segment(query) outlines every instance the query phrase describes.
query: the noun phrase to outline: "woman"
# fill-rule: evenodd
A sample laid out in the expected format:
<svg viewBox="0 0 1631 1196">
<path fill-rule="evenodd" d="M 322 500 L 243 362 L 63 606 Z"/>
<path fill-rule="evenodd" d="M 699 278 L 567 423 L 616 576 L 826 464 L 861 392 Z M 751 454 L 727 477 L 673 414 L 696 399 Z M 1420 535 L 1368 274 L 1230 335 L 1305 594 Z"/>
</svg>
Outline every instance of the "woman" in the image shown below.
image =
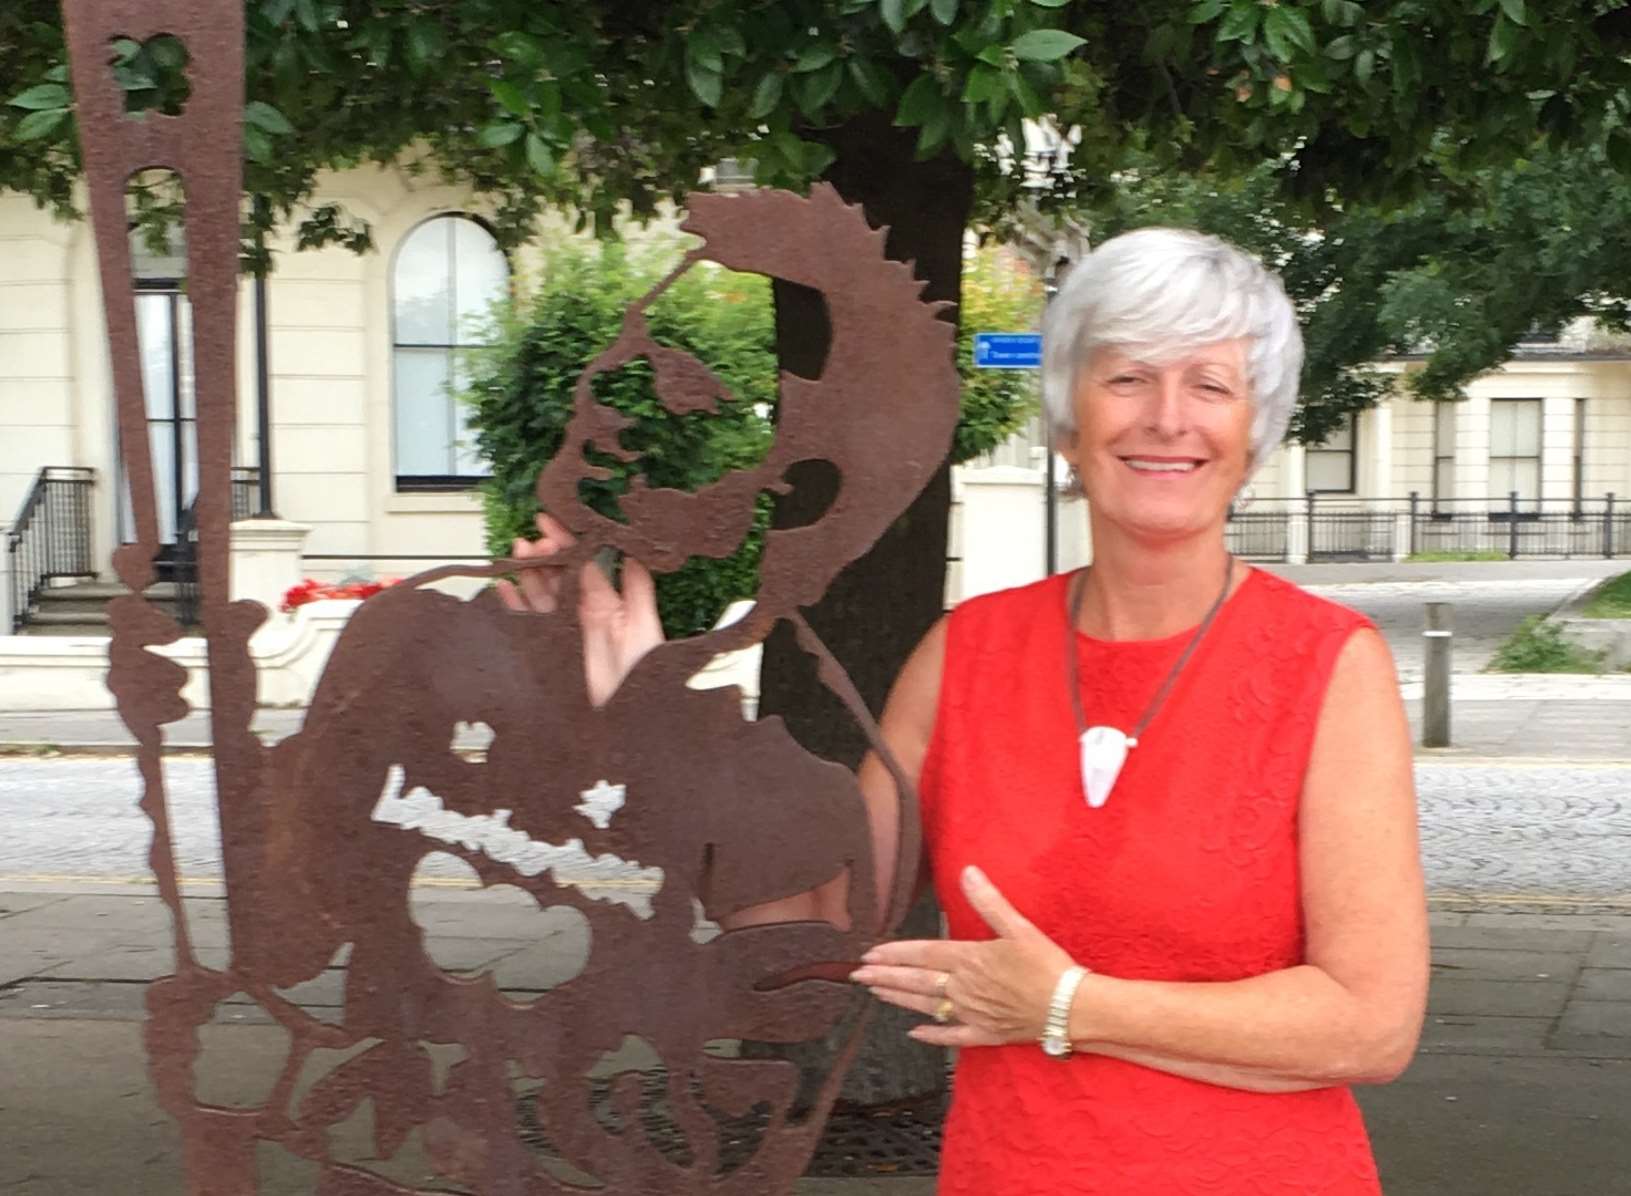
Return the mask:
<svg viewBox="0 0 1631 1196">
<path fill-rule="evenodd" d="M 1230 559 L 1222 538 L 1229 503 L 1286 431 L 1303 354 L 1293 312 L 1275 277 L 1228 244 L 1190 232 L 1152 228 L 1109 240 L 1075 267 L 1049 313 L 1044 374 L 1046 414 L 1090 504 L 1093 567 L 965 603 L 928 633 L 899 676 L 881 722 L 887 742 L 920 787 L 927 863 L 948 921 L 948 940 L 881 944 L 853 975 L 882 1000 L 931 1016 L 911 1036 L 960 1051 L 939 1191 L 994 1196 L 1100 1193 L 1376 1193 L 1380 1187 L 1351 1084 L 1391 1081 L 1412 1058 L 1424 1008 L 1429 955 L 1407 727 L 1387 647 L 1364 618 Z M 586 586 L 603 659 L 632 662 L 649 644 L 649 615 L 637 602 Z M 893 857 L 895 795 L 880 763 L 862 765 L 881 871 Z"/>
</svg>

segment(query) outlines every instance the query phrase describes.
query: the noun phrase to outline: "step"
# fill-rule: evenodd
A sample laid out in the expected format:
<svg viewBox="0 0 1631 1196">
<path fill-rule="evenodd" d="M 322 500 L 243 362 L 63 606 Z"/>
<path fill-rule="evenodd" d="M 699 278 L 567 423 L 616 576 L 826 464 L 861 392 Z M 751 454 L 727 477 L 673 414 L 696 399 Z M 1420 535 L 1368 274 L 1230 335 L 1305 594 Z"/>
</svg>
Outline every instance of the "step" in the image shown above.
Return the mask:
<svg viewBox="0 0 1631 1196">
<path fill-rule="evenodd" d="M 75 582 L 65 586 L 47 586 L 38 593 L 38 602 L 45 603 L 89 601 L 104 602 L 128 595 L 131 591 L 119 582 Z M 178 588 L 175 582 L 155 582 L 144 592 L 151 601 L 175 601 Z"/>
<path fill-rule="evenodd" d="M 106 610 L 84 612 L 75 610 L 63 611 L 48 609 L 41 609 L 34 612 L 27 621 L 26 628 L 87 628 L 86 634 L 107 635 L 110 621 Z"/>
</svg>

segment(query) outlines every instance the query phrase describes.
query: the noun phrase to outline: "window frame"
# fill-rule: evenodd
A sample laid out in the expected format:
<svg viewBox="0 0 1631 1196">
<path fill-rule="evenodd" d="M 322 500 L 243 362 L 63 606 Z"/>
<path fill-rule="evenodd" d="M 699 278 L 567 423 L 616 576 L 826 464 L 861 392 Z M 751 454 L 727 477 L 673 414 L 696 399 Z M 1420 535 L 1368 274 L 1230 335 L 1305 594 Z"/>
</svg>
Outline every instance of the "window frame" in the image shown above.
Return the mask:
<svg viewBox="0 0 1631 1196">
<path fill-rule="evenodd" d="M 476 342 L 462 343 L 410 342 L 399 340 L 398 271 L 403 250 L 417 233 L 427 225 L 444 220 L 467 220 L 479 227 L 493 240 L 494 247 L 504 262 L 504 289 L 507 296 L 513 293 L 514 265 L 509 252 L 500 245 L 493 226 L 478 214 L 460 209 L 434 212 L 415 222 L 397 241 L 391 256 L 387 279 L 388 308 L 391 472 L 394 493 L 447 493 L 472 491 L 488 479 L 491 474 L 439 473 L 403 473 L 400 467 L 399 406 L 399 355 L 402 350 L 436 350 L 447 355 L 449 380 L 453 377 L 453 357 L 458 351 L 482 347 Z M 457 254 L 451 254 L 449 261 L 449 283 L 452 294 L 456 296 Z M 450 423 L 457 422 L 456 399 L 447 393 Z M 450 456 L 449 464 L 457 465 L 457 452 Z"/>
<path fill-rule="evenodd" d="M 1516 518 L 1520 521 L 1539 520 L 1544 480 L 1543 468 L 1544 452 L 1545 404 L 1542 398 L 1531 396 L 1503 396 L 1490 399 L 1490 451 L 1487 458 L 1488 469 L 1491 473 L 1498 462 L 1506 463 L 1534 461 L 1535 465 L 1535 493 L 1531 499 L 1526 499 L 1520 494 Z M 1531 455 L 1495 455 L 1493 448 L 1494 412 L 1502 404 L 1531 404 L 1536 414 L 1535 454 Z M 1510 521 L 1513 517 L 1509 491 L 1498 496 L 1501 506 L 1491 508 L 1490 516 L 1493 521 Z M 1534 511 L 1523 511 L 1520 505 L 1526 501 L 1534 502 Z M 1491 494 L 1492 504 L 1498 498 Z"/>
<path fill-rule="evenodd" d="M 1324 448 L 1319 445 L 1306 445 L 1304 451 L 1304 473 L 1305 491 L 1310 494 L 1321 495 L 1357 496 L 1357 463 L 1359 443 L 1359 412 L 1349 412 L 1347 421 L 1348 443 L 1347 449 L 1334 449 Z M 1347 455 L 1347 484 L 1345 488 L 1324 488 L 1313 486 L 1311 479 L 1310 461 L 1317 453 L 1332 456 Z"/>
</svg>

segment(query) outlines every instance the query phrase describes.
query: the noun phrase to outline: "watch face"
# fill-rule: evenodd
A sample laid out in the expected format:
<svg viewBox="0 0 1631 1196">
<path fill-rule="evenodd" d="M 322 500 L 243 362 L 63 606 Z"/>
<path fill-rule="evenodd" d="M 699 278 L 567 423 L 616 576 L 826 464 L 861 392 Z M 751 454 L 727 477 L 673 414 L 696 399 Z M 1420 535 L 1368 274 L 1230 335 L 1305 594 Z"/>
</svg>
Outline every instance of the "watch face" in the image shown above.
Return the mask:
<svg viewBox="0 0 1631 1196">
<path fill-rule="evenodd" d="M 1069 1042 L 1061 1038 L 1048 1037 L 1042 1041 L 1042 1050 L 1051 1057 L 1063 1057 L 1070 1052 Z"/>
</svg>

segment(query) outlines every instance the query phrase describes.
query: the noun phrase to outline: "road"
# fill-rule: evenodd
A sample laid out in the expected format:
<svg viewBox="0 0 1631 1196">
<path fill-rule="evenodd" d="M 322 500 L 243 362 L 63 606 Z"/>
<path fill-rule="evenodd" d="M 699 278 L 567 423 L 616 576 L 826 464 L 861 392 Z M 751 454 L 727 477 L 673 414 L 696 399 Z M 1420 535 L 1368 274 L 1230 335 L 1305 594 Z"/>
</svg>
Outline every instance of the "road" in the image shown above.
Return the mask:
<svg viewBox="0 0 1631 1196">
<path fill-rule="evenodd" d="M 1631 893 L 1631 766 L 1424 761 L 1417 764 L 1424 852 L 1431 891 L 1442 896 L 1507 901 L 1556 899 L 1556 904 L 1617 904 Z M 137 777 L 128 759 L 0 759 L 0 890 L 10 881 L 111 882 L 147 883 L 148 821 L 136 807 Z M 220 876 L 212 777 L 206 760 L 178 759 L 166 763 L 177 859 L 183 877 L 204 880 Z"/>
<path fill-rule="evenodd" d="M 1597 579 L 1624 568 L 1625 562 L 1547 562 L 1555 571 L 1555 576 L 1515 576 L 1510 573 L 1470 575 L 1444 570 L 1431 577 L 1394 576 L 1369 582 L 1343 581 L 1327 567 L 1309 569 L 1296 579 L 1309 590 L 1365 613 L 1376 622 L 1391 645 L 1402 677 L 1407 681 L 1420 679 L 1426 602 L 1440 601 L 1454 604 L 1454 669 L 1459 672 L 1478 672 L 1485 667 L 1503 640 L 1529 615 L 1549 613 Z"/>
</svg>

